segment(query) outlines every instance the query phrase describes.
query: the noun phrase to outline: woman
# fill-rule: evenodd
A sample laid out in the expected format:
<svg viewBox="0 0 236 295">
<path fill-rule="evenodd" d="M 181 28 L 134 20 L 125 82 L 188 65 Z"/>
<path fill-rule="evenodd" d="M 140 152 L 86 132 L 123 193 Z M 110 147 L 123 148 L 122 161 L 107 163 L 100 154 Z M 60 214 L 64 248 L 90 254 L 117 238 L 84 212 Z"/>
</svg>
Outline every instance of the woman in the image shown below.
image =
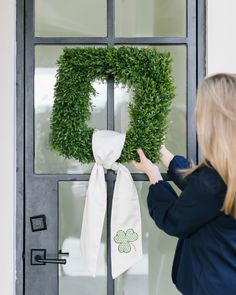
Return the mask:
<svg viewBox="0 0 236 295">
<path fill-rule="evenodd" d="M 185 295 L 236 295 L 236 156 L 236 75 L 228 74 L 216 74 L 205 79 L 199 87 L 195 112 L 198 140 L 202 153 L 202 162 L 198 165 L 190 168 L 189 162 L 181 156 L 173 156 L 163 145 L 161 149 L 161 160 L 168 168 L 168 175 L 182 191 L 179 198 L 168 182 L 162 180 L 158 167 L 149 160 L 141 149 L 138 150 L 140 162 L 132 161 L 133 165 L 138 169 L 146 173 L 150 181 L 149 191 L 147 201 L 150 215 L 158 227 L 168 234 L 179 238 L 176 250 L 172 271 L 172 279 L 179 291 Z"/>
</svg>

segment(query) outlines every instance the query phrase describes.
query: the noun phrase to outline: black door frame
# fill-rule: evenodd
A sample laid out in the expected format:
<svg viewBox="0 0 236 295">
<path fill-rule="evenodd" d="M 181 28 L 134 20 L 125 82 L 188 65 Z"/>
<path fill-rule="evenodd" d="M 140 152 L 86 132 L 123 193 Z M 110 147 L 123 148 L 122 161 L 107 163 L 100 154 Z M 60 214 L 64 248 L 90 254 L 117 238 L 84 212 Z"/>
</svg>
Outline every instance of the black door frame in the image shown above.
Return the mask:
<svg viewBox="0 0 236 295">
<path fill-rule="evenodd" d="M 108 21 L 107 25 L 108 37 L 80 38 L 41 38 L 33 36 L 33 18 L 32 16 L 33 0 L 16 0 L 17 15 L 16 16 L 16 32 L 17 48 L 16 71 L 16 108 L 17 112 L 16 116 L 17 168 L 16 209 L 16 294 L 19 295 L 25 294 L 25 231 L 26 227 L 25 216 L 25 177 L 29 177 L 24 173 L 31 171 L 33 167 L 29 167 L 26 158 L 33 160 L 33 149 L 29 149 L 29 138 L 25 136 L 25 127 L 28 128 L 27 133 L 33 135 L 33 124 L 27 123 L 25 114 L 34 106 L 28 102 L 26 103 L 25 97 L 29 97 L 32 92 L 33 78 L 33 50 L 35 45 L 43 44 L 60 45 L 64 44 L 71 45 L 75 44 L 112 45 L 122 44 L 141 45 L 186 45 L 187 49 L 187 147 L 187 156 L 197 162 L 199 157 L 193 113 L 195 102 L 196 87 L 205 74 L 205 33 L 206 27 L 205 23 L 206 5 L 204 0 L 193 1 L 187 0 L 187 37 L 162 37 L 140 38 L 115 38 L 114 29 L 114 16 L 115 0 L 108 0 Z M 109 80 L 107 89 L 109 98 L 107 108 L 108 112 L 107 129 L 114 130 L 114 84 L 112 80 Z M 78 175 L 54 174 L 49 177 L 57 181 L 66 180 L 74 180 L 83 181 L 89 179 L 89 174 Z M 111 277 L 111 263 L 110 256 L 108 253 L 108 269 L 107 286 L 108 294 L 114 294 L 114 282 Z M 115 178 L 114 171 L 108 170 L 106 177 L 108 188 L 108 195 L 112 196 Z M 135 181 L 147 180 L 147 177 L 143 174 L 134 173 L 132 175 Z M 108 196 L 108 220 L 110 216 L 112 199 Z M 26 81 L 31 81 L 31 87 L 26 86 Z M 29 120 L 33 120 L 33 112 L 29 118 Z M 109 232 L 109 221 L 108 224 L 108 234 Z M 108 237 L 108 247 L 110 247 Z"/>
</svg>

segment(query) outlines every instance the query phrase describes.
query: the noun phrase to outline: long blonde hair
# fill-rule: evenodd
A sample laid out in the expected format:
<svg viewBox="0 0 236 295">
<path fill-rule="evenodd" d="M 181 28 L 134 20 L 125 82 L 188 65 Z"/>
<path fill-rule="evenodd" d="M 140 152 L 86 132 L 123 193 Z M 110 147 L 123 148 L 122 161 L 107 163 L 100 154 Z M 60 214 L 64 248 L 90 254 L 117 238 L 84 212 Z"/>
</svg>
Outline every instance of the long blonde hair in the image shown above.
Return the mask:
<svg viewBox="0 0 236 295">
<path fill-rule="evenodd" d="M 227 190 L 224 202 L 221 210 L 226 214 L 230 214 L 236 218 L 236 74 L 220 73 L 205 78 L 198 89 L 196 106 L 195 111 L 195 116 L 196 120 L 198 141 L 201 149 L 203 160 L 197 167 L 204 163 L 206 166 L 209 161 L 224 181 L 227 186 Z"/>
</svg>

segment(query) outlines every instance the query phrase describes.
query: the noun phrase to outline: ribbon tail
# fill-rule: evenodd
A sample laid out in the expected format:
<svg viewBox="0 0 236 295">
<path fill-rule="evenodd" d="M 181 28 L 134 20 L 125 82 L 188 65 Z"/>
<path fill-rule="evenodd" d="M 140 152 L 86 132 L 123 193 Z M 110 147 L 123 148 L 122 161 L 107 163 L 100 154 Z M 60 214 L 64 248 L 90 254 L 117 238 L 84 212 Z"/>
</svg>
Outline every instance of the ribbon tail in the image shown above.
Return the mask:
<svg viewBox="0 0 236 295">
<path fill-rule="evenodd" d="M 138 194 L 130 172 L 124 165 L 120 164 L 119 165 L 113 196 L 111 226 L 111 243 L 112 277 L 115 278 L 127 270 L 139 261 L 142 257 L 142 239 L 141 216 Z M 119 239 L 119 234 L 125 235 L 125 240 Z"/>
<path fill-rule="evenodd" d="M 102 166 L 95 163 L 94 167 L 93 167 L 89 181 L 86 197 L 82 225 L 80 241 L 81 254 L 85 261 L 88 270 L 90 275 L 95 276 L 96 274 L 96 269 L 99 252 L 101 238 L 102 232 L 106 209 L 107 196 L 106 185 L 105 181 L 104 170 Z"/>
</svg>

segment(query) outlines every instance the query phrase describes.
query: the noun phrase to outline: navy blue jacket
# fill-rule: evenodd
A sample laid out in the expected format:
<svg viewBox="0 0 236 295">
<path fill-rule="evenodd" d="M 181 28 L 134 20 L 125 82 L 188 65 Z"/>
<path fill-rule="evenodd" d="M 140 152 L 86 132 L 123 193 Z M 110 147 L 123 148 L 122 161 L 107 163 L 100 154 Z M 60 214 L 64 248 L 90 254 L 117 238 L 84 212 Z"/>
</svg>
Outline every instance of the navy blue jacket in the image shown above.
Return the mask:
<svg viewBox="0 0 236 295">
<path fill-rule="evenodd" d="M 168 170 L 169 176 L 182 191 L 179 197 L 167 181 L 163 181 L 150 185 L 147 201 L 150 215 L 153 219 L 158 227 L 163 230 L 168 234 L 179 238 L 175 254 L 172 271 L 172 279 L 181 293 L 185 295 L 236 295 L 236 219 L 220 211 L 226 194 L 226 186 L 219 174 L 211 167 L 203 165 L 184 179 L 177 169 L 189 167 L 189 163 L 186 159 L 180 156 L 175 156 L 170 163 Z"/>
</svg>

